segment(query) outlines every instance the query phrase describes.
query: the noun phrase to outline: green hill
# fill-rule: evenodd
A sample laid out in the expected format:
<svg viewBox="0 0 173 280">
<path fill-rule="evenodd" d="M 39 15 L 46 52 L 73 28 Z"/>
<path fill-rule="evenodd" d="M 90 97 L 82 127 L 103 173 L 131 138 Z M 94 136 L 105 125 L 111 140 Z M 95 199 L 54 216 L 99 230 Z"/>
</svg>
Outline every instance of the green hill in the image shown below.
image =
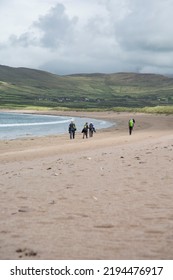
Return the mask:
<svg viewBox="0 0 173 280">
<path fill-rule="evenodd" d="M 151 107 L 163 105 L 166 106 L 173 105 L 173 78 L 161 75 L 149 74 L 127 73 L 103 74 L 99 73 L 91 74 L 78 74 L 65 76 L 61 76 L 38 70 L 25 68 L 14 68 L 0 65 L 0 108 L 7 108 L 33 106 L 37 106 L 55 108 L 82 109 L 111 109 L 115 107 L 136 108 Z"/>
</svg>

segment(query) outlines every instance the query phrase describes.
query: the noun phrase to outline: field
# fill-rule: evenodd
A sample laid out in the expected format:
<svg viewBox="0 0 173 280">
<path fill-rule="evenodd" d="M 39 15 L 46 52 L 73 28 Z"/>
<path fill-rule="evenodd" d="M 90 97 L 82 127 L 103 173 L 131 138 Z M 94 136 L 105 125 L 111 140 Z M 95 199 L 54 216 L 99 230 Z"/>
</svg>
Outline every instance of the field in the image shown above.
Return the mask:
<svg viewBox="0 0 173 280">
<path fill-rule="evenodd" d="M 105 74 L 80 74 L 65 76 L 59 76 L 46 72 L 32 69 L 22 68 L 13 68 L 5 66 L 0 66 L 0 108 L 6 108 L 11 109 L 18 108 L 41 108 L 63 110 L 95 110 L 136 111 L 173 113 L 173 78 L 160 75 L 150 74 L 125 73 Z"/>
</svg>

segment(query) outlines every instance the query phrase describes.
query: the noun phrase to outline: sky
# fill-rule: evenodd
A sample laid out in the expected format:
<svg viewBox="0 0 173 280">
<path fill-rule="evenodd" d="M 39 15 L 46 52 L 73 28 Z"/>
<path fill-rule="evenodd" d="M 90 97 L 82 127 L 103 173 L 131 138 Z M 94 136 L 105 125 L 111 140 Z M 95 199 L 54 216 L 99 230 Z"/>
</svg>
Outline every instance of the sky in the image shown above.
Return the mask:
<svg viewBox="0 0 173 280">
<path fill-rule="evenodd" d="M 42 70 L 61 75 L 65 75 L 79 73 L 107 73 L 126 72 L 153 73 L 166 75 L 173 74 L 173 0 L 60 0 L 0 0 L 0 16 L 1 20 L 0 37 L 0 64 L 15 67 L 24 67 Z"/>
</svg>

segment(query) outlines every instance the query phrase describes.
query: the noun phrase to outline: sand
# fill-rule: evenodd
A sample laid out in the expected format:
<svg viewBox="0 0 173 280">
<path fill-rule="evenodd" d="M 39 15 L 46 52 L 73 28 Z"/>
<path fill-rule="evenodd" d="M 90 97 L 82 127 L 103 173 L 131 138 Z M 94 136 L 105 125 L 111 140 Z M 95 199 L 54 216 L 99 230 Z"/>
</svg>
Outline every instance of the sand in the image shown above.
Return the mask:
<svg viewBox="0 0 173 280">
<path fill-rule="evenodd" d="M 93 138 L 82 139 L 81 131 L 77 132 L 76 139 L 70 140 L 68 134 L 15 140 L 0 141 L 0 258 L 2 260 L 23 259 L 54 260 L 95 260 L 154 259 L 173 259 L 173 116 L 118 113 L 111 112 L 95 113 L 82 113 L 68 112 L 68 115 L 82 116 L 116 121 L 117 125 L 107 129 L 97 131 Z M 132 116 L 136 121 L 135 128 L 131 136 L 128 134 L 127 121 Z"/>
</svg>

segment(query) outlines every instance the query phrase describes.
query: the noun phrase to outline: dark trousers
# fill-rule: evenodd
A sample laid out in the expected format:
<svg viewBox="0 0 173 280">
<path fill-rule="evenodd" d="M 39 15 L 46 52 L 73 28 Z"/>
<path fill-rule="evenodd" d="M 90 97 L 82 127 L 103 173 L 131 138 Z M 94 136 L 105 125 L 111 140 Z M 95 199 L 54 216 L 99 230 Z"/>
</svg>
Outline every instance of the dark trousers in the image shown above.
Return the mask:
<svg viewBox="0 0 173 280">
<path fill-rule="evenodd" d="M 130 127 L 129 125 L 129 132 L 130 136 L 132 133 L 133 127 Z"/>
<path fill-rule="evenodd" d="M 92 137 L 93 137 L 93 130 L 89 130 L 89 136 Z"/>
<path fill-rule="evenodd" d="M 83 140 L 85 137 L 88 138 L 88 131 L 84 131 L 83 134 Z"/>
<path fill-rule="evenodd" d="M 70 139 L 74 139 L 75 137 L 75 131 L 71 131 L 69 132 L 70 134 Z"/>
</svg>

